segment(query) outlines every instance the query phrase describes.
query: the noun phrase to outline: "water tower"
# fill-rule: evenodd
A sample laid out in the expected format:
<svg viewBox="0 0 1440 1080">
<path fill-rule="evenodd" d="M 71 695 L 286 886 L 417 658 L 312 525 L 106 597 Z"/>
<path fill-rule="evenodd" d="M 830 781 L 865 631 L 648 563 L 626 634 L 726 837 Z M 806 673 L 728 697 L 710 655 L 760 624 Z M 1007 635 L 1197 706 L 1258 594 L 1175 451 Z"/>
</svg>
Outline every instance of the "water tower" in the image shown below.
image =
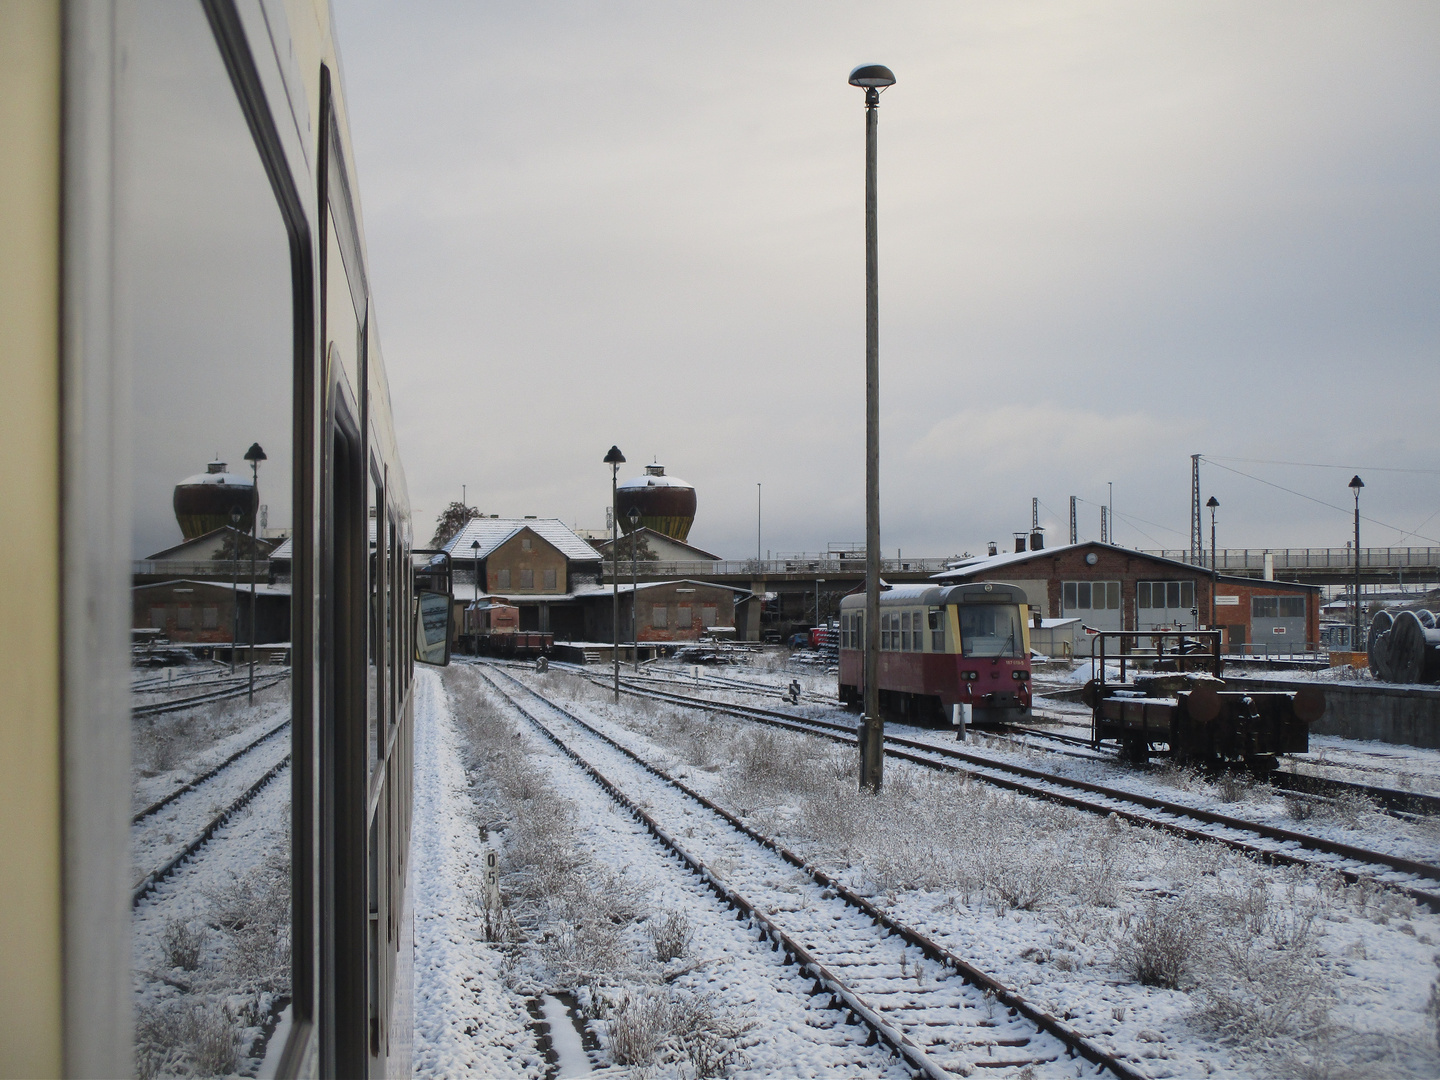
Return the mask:
<svg viewBox="0 0 1440 1080">
<path fill-rule="evenodd" d="M 234 525 L 242 531 L 249 533 L 258 505 L 258 496 L 250 477 L 227 473 L 227 463 L 217 460 L 207 464 L 206 472 L 186 478 L 176 485 L 173 496 L 173 508 L 184 539 L 189 540 L 222 527 Z M 233 509 L 240 510 L 240 521 L 236 525 L 231 516 Z"/>
<path fill-rule="evenodd" d="M 697 503 L 695 488 L 680 478 L 666 475 L 664 466 L 657 463 L 646 466 L 644 475 L 627 480 L 618 485 L 616 496 L 619 523 L 622 530 L 630 532 L 629 512 L 632 507 L 638 510 L 640 515 L 639 525 L 685 543 L 694 519 Z"/>
</svg>

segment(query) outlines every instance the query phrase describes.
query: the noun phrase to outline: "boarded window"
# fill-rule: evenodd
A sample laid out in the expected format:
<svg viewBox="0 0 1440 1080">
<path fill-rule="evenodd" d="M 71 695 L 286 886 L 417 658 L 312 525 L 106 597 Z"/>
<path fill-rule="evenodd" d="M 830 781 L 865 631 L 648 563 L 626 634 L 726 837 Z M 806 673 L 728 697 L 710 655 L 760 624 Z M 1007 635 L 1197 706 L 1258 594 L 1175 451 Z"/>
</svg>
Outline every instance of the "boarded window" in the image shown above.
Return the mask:
<svg viewBox="0 0 1440 1080">
<path fill-rule="evenodd" d="M 205 605 L 202 609 L 202 628 L 208 630 L 213 630 L 218 628 L 219 615 L 217 605 Z"/>
<path fill-rule="evenodd" d="M 511 571 L 507 568 L 501 569 L 497 572 L 497 588 L 501 590 L 507 590 L 511 588 Z"/>
<path fill-rule="evenodd" d="M 150 627 L 162 630 L 166 628 L 167 622 L 167 609 L 163 607 L 150 607 L 148 610 L 148 618 Z"/>
<path fill-rule="evenodd" d="M 557 590 L 557 572 L 555 568 L 545 569 L 543 578 L 544 586 L 544 590 L 552 592 Z"/>
<path fill-rule="evenodd" d="M 668 628 L 668 613 L 665 605 L 657 604 L 652 606 L 651 624 L 653 628 L 660 629 L 664 629 Z"/>
<path fill-rule="evenodd" d="M 534 589 L 534 570 L 527 568 L 520 571 L 520 587 L 523 589 Z"/>
<path fill-rule="evenodd" d="M 677 608 L 677 612 L 676 629 L 688 629 L 692 627 L 693 618 L 692 613 L 692 608 L 687 605 L 682 605 Z"/>
<path fill-rule="evenodd" d="M 718 617 L 718 610 L 717 606 L 711 605 L 702 605 L 700 610 L 702 627 L 709 628 L 717 625 Z"/>
<path fill-rule="evenodd" d="M 193 608 L 188 605 L 184 605 L 177 608 L 176 626 L 180 629 L 192 629 L 194 625 L 193 612 Z"/>
<path fill-rule="evenodd" d="M 531 538 L 525 537 L 527 538 L 522 538 L 521 545 L 523 551 L 530 551 L 532 548 L 532 543 Z"/>
</svg>

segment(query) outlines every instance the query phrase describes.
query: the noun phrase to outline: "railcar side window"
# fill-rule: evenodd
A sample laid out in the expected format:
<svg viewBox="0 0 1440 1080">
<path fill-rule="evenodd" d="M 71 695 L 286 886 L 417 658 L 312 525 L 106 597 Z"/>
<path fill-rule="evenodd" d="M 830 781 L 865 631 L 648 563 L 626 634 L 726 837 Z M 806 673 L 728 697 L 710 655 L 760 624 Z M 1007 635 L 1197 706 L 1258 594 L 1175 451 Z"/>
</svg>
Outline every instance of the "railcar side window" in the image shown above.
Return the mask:
<svg viewBox="0 0 1440 1080">
<path fill-rule="evenodd" d="M 170 0 L 122 0 L 116 7 L 116 262 L 118 343 L 132 374 L 131 418 L 133 603 L 131 858 L 135 1059 L 140 1075 L 256 1073 L 291 991 L 290 779 L 292 676 L 290 583 L 270 557 L 291 532 L 295 364 L 290 247 L 284 222 L 202 6 Z M 231 815 L 207 840 L 208 823 L 226 809 Z"/>
</svg>

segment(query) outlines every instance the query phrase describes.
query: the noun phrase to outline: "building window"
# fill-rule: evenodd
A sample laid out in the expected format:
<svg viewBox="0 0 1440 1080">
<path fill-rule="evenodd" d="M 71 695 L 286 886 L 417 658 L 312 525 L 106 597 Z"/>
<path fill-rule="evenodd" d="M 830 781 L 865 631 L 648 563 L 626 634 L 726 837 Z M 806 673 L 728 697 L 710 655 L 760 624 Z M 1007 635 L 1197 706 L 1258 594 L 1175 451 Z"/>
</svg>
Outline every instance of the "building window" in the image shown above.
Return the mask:
<svg viewBox="0 0 1440 1080">
<path fill-rule="evenodd" d="M 520 588 L 534 590 L 534 569 L 525 568 L 520 570 Z"/>
<path fill-rule="evenodd" d="M 193 629 L 194 624 L 193 615 L 193 607 L 186 605 L 182 605 L 177 608 L 177 613 L 176 624 L 178 628 L 186 630 Z"/>
<path fill-rule="evenodd" d="M 213 630 L 218 628 L 218 607 L 215 605 L 206 605 L 202 607 L 202 629 L 209 630 Z"/>
<path fill-rule="evenodd" d="M 557 572 L 555 568 L 545 569 L 543 578 L 545 590 L 551 592 L 557 591 Z"/>
<path fill-rule="evenodd" d="M 1301 596 L 1253 596 L 1251 601 L 1252 618 L 1268 619 L 1285 618 L 1304 618 L 1306 614 L 1305 607 L 1305 598 Z"/>
<path fill-rule="evenodd" d="M 667 609 L 665 605 L 657 604 L 652 606 L 651 624 L 654 629 L 666 629 L 668 625 Z"/>
<path fill-rule="evenodd" d="M 165 607 L 150 607 L 148 610 L 149 626 L 163 631 L 167 625 L 167 612 Z"/>
<path fill-rule="evenodd" d="M 1166 581 L 1162 582 L 1137 582 L 1137 607 L 1143 609 L 1189 611 L 1195 607 L 1194 590 L 1194 581 Z"/>
<path fill-rule="evenodd" d="M 693 626 L 692 608 L 687 605 L 682 605 L 677 608 L 677 629 L 689 629 Z"/>
<path fill-rule="evenodd" d="M 718 624 L 718 610 L 717 606 L 711 605 L 702 605 L 700 610 L 701 612 L 701 624 L 703 628 L 711 628 Z"/>
<path fill-rule="evenodd" d="M 1118 610 L 1121 605 L 1120 581 L 1079 582 L 1071 581 L 1062 583 L 1062 600 L 1064 608 L 1067 612 L 1077 610 Z"/>
<path fill-rule="evenodd" d="M 522 551 L 530 551 L 532 548 L 532 543 L 531 538 L 526 537 L 521 540 Z"/>
<path fill-rule="evenodd" d="M 509 568 L 497 570 L 497 588 L 502 591 L 511 589 L 511 572 Z"/>
</svg>

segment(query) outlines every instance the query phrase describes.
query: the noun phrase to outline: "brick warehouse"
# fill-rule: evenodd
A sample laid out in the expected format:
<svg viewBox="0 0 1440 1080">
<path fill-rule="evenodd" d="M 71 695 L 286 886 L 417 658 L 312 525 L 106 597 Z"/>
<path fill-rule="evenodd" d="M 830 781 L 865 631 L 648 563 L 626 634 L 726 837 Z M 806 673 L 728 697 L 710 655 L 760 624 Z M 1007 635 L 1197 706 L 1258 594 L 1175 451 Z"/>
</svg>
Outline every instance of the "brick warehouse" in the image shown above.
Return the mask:
<svg viewBox="0 0 1440 1080">
<path fill-rule="evenodd" d="M 934 578 L 951 584 L 975 580 L 1005 581 L 1023 587 L 1031 604 L 1049 618 L 1080 618 L 1085 625 L 1097 630 L 1202 629 L 1213 624 L 1225 631 L 1225 645 L 1234 653 L 1262 643 L 1296 651 L 1319 640 L 1319 587 L 1292 583 L 1213 575 L 1208 569 L 1107 544 L 1092 542 L 978 558 L 959 564 Z"/>
</svg>

